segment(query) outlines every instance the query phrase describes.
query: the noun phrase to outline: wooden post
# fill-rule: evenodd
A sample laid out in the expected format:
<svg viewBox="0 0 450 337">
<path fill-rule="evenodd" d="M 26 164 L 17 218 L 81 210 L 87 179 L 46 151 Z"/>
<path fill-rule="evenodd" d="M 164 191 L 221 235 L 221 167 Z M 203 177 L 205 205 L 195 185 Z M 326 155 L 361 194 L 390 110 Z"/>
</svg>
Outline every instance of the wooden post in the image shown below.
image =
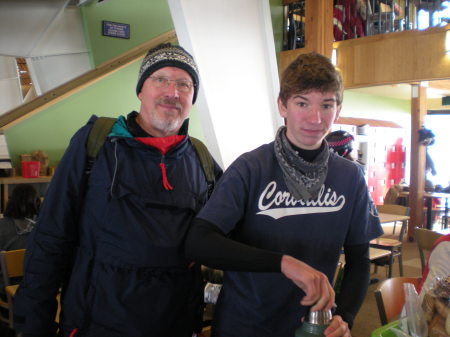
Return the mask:
<svg viewBox="0 0 450 337">
<path fill-rule="evenodd" d="M 411 105 L 411 160 L 410 183 L 409 203 L 410 211 L 410 218 L 408 228 L 408 237 L 411 242 L 414 237 L 414 227 L 423 227 L 424 215 L 424 198 L 425 176 L 425 162 L 426 158 L 425 146 L 419 143 L 419 137 L 418 130 L 423 126 L 427 108 L 427 101 L 426 88 L 414 83 L 411 87 L 412 88 Z"/>
<path fill-rule="evenodd" d="M 305 46 L 309 51 L 313 51 L 331 58 L 334 38 L 333 33 L 333 2 L 329 0 L 305 0 Z"/>
<path fill-rule="evenodd" d="M 331 58 L 334 38 L 333 33 L 333 1 L 327 0 L 305 0 L 305 47 L 287 51 L 283 51 L 279 63 L 279 69 L 280 73 L 297 57 L 301 54 L 312 52 L 316 52 L 328 57 Z M 298 1 L 296 0 L 283 0 L 283 5 Z"/>
</svg>

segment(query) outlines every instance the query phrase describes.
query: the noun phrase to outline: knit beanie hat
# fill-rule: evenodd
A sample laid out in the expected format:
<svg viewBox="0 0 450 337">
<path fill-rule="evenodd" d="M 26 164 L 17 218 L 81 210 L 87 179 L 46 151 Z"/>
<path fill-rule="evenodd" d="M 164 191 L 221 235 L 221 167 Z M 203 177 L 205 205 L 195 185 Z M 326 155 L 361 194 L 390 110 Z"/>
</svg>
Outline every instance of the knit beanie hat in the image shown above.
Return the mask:
<svg viewBox="0 0 450 337">
<path fill-rule="evenodd" d="M 180 46 L 171 45 L 169 42 L 165 44 L 161 44 L 154 48 L 149 50 L 141 65 L 136 89 L 136 93 L 139 94 L 145 81 L 152 73 L 161 68 L 166 67 L 178 67 L 188 72 L 192 79 L 194 84 L 194 94 L 192 103 L 195 103 L 197 97 L 199 85 L 199 79 L 197 66 L 193 58 L 185 49 Z"/>
<path fill-rule="evenodd" d="M 329 133 L 325 138 L 331 150 L 341 156 L 345 156 L 353 150 L 353 142 L 354 138 L 351 134 L 346 131 L 340 130 Z"/>
</svg>

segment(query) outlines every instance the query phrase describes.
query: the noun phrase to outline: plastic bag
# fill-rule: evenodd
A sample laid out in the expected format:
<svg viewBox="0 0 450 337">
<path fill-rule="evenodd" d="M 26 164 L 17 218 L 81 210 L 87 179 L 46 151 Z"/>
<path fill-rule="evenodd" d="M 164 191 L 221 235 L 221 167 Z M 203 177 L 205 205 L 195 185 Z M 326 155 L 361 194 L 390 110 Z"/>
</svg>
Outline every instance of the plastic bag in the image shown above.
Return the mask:
<svg viewBox="0 0 450 337">
<path fill-rule="evenodd" d="M 216 284 L 208 282 L 205 287 L 204 290 L 204 302 L 207 303 L 215 304 L 217 301 L 219 294 L 221 290 L 222 286 L 221 284 Z"/>
<path fill-rule="evenodd" d="M 408 333 L 412 337 L 427 337 L 428 333 L 428 326 L 425 317 L 425 315 L 420 303 L 418 294 L 413 284 L 409 283 L 404 283 L 405 301 L 405 308 L 404 306 L 405 319 L 400 322 L 403 331 Z"/>
</svg>

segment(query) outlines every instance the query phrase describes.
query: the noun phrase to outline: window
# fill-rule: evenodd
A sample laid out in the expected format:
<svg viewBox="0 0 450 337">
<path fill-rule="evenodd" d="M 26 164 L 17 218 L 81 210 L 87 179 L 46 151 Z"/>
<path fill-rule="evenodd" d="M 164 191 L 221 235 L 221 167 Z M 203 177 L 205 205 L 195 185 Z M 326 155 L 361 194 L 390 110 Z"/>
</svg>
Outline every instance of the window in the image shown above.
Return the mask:
<svg viewBox="0 0 450 337">
<path fill-rule="evenodd" d="M 437 174 L 433 176 L 428 172 L 427 177 L 434 185 L 438 184 L 444 187 L 448 187 L 450 180 L 450 153 L 449 149 L 450 145 L 450 136 L 448 132 L 448 126 L 450 122 L 450 115 L 427 115 L 425 119 L 425 127 L 433 132 L 435 136 L 435 141 L 433 145 L 427 146 L 427 151 L 433 162 Z"/>
</svg>

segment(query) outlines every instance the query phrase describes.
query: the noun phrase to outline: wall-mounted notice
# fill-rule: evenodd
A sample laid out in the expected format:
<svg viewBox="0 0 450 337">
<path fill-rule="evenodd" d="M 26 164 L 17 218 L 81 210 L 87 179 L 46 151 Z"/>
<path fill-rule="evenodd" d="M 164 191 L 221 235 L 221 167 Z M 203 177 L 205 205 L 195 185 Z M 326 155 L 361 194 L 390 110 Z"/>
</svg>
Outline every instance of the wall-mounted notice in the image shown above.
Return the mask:
<svg viewBox="0 0 450 337">
<path fill-rule="evenodd" d="M 102 21 L 102 35 L 105 36 L 120 38 L 129 39 L 130 37 L 130 26 L 129 24 L 113 22 L 109 21 Z"/>
</svg>

